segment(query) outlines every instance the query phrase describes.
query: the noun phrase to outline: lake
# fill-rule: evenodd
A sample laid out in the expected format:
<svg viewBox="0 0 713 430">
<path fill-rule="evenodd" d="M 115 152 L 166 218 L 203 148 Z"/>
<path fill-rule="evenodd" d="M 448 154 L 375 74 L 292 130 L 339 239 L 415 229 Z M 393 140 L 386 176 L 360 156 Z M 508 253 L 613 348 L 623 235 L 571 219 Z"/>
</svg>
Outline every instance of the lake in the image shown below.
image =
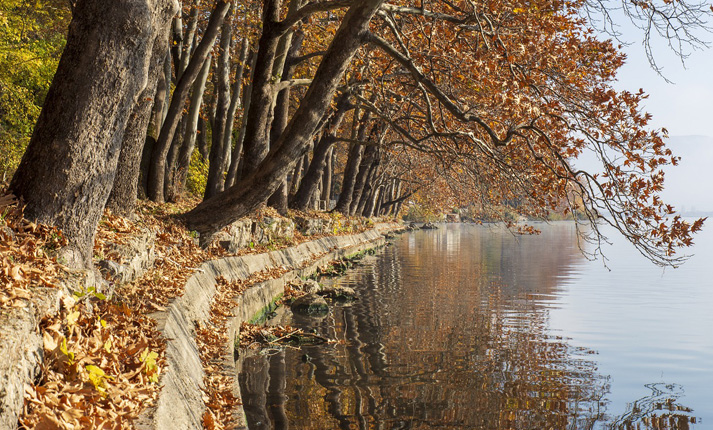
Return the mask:
<svg viewBox="0 0 713 430">
<path fill-rule="evenodd" d="M 587 260 L 579 250 L 592 247 L 578 241 L 573 223 L 535 224 L 543 232 L 536 236 L 517 236 L 501 228 L 448 223 L 437 230 L 408 233 L 397 237 L 393 244 L 334 282 L 355 288 L 361 297 L 354 303 L 336 307 L 323 319 L 297 317 L 284 309 L 275 321 L 308 329 L 336 341 L 328 345 L 269 350 L 243 357 L 240 378 L 249 428 L 346 429 L 713 429 L 713 234 L 709 227 L 697 236 L 692 258 L 680 268 L 663 270 L 642 257 L 629 244 L 613 234 L 614 245 L 603 248 L 608 262 Z"/>
</svg>

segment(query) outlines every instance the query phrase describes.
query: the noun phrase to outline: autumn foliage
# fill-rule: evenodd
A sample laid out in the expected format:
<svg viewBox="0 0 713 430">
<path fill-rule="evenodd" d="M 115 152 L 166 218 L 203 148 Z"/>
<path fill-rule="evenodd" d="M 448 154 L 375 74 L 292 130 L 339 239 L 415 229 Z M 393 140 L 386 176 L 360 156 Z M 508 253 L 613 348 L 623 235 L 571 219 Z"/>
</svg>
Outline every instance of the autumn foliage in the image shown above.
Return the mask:
<svg viewBox="0 0 713 430">
<path fill-rule="evenodd" d="M 117 113 L 110 106 L 128 103 L 105 91 L 97 104 L 118 115 L 111 124 L 123 124 L 110 139 L 95 139 L 92 121 L 79 131 L 58 118 L 77 107 L 75 102 L 38 113 L 59 50 L 65 39 L 57 36 L 75 3 L 39 2 L 57 7 L 55 15 L 40 13 L 28 17 L 28 35 L 14 29 L 24 9 L 15 0 L 0 3 L 2 33 L 17 38 L 24 50 L 12 56 L 0 45 L 1 64 L 23 64 L 23 73 L 0 72 L 0 136 L 8 136 L 0 174 L 16 168 L 20 151 L 31 142 L 9 190 L 23 200 L 18 206 L 12 197 L 0 197 L 0 280 L 3 284 L 0 305 L 4 308 L 21 306 L 35 287 L 57 288 L 63 269 L 56 258 L 66 248 L 81 256 L 75 264 L 91 264 L 92 253 L 109 254 L 108 241 L 119 242 L 138 227 L 163 229 L 158 238 L 160 256 L 151 274 L 116 291 L 117 302 L 107 303 L 96 288 L 64 303 L 60 315 L 43 323 L 48 360 L 40 384 L 29 390 L 23 426 L 100 427 L 110 422 L 129 427 L 137 404 L 154 398 L 162 359 L 161 343 L 145 313 L 163 308 L 202 260 L 225 255 L 210 239 L 222 228 L 268 203 L 278 211 L 332 208 L 343 215 L 398 216 L 402 207 L 417 204 L 430 214 L 449 208 L 476 207 L 490 219 L 509 220 L 513 213 L 531 219 L 544 219 L 552 212 L 576 213 L 590 225 L 588 240 L 606 241 L 600 225 L 611 225 L 656 265 L 676 265 L 684 260 L 677 251 L 690 245 L 703 220 L 687 223 L 659 196 L 664 186 L 663 168 L 679 161 L 666 145 L 667 130 L 652 130 L 641 105 L 646 93 L 613 90 L 612 84 L 625 59 L 612 41 L 601 38 L 585 18 L 593 6 L 584 0 L 374 1 L 183 1 L 169 28 L 160 28 L 173 3 L 159 0 L 152 2 L 155 31 L 141 46 L 165 47 L 166 52 L 149 49 L 133 62 L 150 65 L 135 82 L 148 81 L 143 89 L 130 87 L 136 107 Z M 208 381 L 209 410 L 204 417 L 205 428 L 221 428 L 234 402 L 224 375 L 218 373 Z M 201 351 L 208 371 L 219 369 L 224 338 L 202 329 Z M 94 182 L 65 176 L 61 167 L 45 165 L 49 155 L 83 173 L 81 163 L 102 167 L 106 172 Z M 232 296 L 244 286 L 220 282 L 222 298 L 212 309 L 212 323 L 223 328 Z M 30 139 L 28 122 L 36 119 L 59 140 L 49 151 L 40 138 Z M 172 213 L 152 202 L 136 206 L 136 194 L 158 201 L 182 202 Z M 599 160 L 597 172 L 578 169 L 576 159 L 584 154 Z M 38 53 L 48 57 L 37 74 L 27 72 L 27 59 Z M 107 203 L 119 212 L 140 213 L 134 222 L 103 212 Z M 82 87 L 67 64 L 58 76 Z M 70 41 L 85 43 L 80 26 L 71 26 Z M 21 113 L 9 98 L 9 92 L 29 108 Z M 120 141 L 134 159 L 117 156 Z M 82 154 L 62 154 L 70 141 Z M 95 217 L 67 216 L 59 207 Z M 651 2 L 635 2 L 640 11 L 652 10 Z M 56 180 L 34 181 L 40 170 Z M 186 194 L 186 188 L 204 196 L 200 202 Z M 130 191 L 117 198 L 120 180 Z M 40 31 L 44 21 L 52 23 L 53 32 Z M 22 204 L 32 216 L 33 220 L 23 219 Z M 200 234 L 201 247 L 186 227 Z M 681 2 L 663 1 L 670 11 Z M 37 44 L 44 33 L 55 39 Z M 114 28 L 117 41 L 125 34 Z M 111 60 L 111 51 L 99 51 Z"/>
</svg>

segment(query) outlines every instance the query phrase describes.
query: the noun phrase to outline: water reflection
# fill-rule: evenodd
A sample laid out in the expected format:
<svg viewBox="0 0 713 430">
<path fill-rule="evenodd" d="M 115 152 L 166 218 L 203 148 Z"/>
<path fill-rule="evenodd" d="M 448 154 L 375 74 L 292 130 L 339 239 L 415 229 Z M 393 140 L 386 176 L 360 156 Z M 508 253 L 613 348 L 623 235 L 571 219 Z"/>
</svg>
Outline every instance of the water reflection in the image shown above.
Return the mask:
<svg viewBox="0 0 713 430">
<path fill-rule="evenodd" d="M 698 419 L 692 415 L 692 409 L 681 404 L 679 399 L 685 395 L 683 387 L 677 384 L 654 383 L 645 385 L 652 393 L 629 404 L 626 412 L 614 420 L 609 428 L 619 430 L 688 430 Z"/>
<path fill-rule="evenodd" d="M 545 238 L 515 237 L 507 232 L 457 225 L 434 231 L 425 231 L 403 236 L 378 257 L 338 281 L 359 290 L 361 299 L 351 306 L 338 307 L 323 321 L 307 320 L 292 322 L 336 340 L 337 344 L 280 351 L 244 358 L 240 379 L 250 428 L 337 429 L 538 429 L 599 428 L 611 419 L 605 415 L 609 382 L 596 371 L 595 351 L 573 347 L 566 340 L 548 334 L 548 315 L 559 292 L 561 279 L 583 263 L 574 231 L 568 224 L 545 228 Z M 636 406 L 628 417 L 620 417 L 619 425 L 639 425 L 625 428 L 678 429 L 687 427 L 641 427 L 655 419 L 654 414 L 638 415 L 643 407 Z"/>
</svg>

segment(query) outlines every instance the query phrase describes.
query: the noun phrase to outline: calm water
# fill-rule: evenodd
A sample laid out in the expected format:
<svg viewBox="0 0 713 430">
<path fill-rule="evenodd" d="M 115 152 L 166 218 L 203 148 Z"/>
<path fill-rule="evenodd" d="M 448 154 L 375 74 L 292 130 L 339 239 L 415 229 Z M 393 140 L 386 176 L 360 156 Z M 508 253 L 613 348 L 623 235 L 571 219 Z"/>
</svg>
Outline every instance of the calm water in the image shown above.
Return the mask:
<svg viewBox="0 0 713 430">
<path fill-rule="evenodd" d="M 271 351 L 244 359 L 240 379 L 250 428 L 335 429 L 699 429 L 713 428 L 713 234 L 709 227 L 698 238 L 694 257 L 680 269 L 658 269 L 623 242 L 605 249 L 610 271 L 599 261 L 587 261 L 579 251 L 574 226 L 567 223 L 543 224 L 541 236 L 519 237 L 497 228 L 451 224 L 437 230 L 404 234 L 383 252 L 336 282 L 357 288 L 361 299 L 350 306 L 338 306 L 324 319 L 294 319 L 291 324 L 311 329 L 338 342 L 328 345 Z"/>
</svg>

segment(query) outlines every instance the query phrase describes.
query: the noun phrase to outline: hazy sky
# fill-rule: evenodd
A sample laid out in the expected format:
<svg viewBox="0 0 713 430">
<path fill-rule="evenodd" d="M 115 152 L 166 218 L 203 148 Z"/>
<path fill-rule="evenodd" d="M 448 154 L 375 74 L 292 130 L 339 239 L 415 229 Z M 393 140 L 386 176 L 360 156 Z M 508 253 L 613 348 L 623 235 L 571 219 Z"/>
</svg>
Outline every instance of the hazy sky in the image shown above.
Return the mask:
<svg viewBox="0 0 713 430">
<path fill-rule="evenodd" d="M 653 115 L 653 124 L 655 128 L 666 127 L 671 136 L 694 135 L 713 136 L 713 50 L 694 51 L 685 62 L 685 69 L 678 57 L 672 54 L 665 41 L 658 39 L 654 45 L 657 62 L 663 66 L 663 74 L 675 84 L 668 83 L 651 69 L 645 55 L 644 49 L 641 43 L 643 33 L 630 25 L 621 27 L 623 40 L 633 42 L 623 48 L 628 57 L 627 63 L 619 72 L 619 81 L 616 87 L 621 90 L 626 89 L 634 92 L 641 88 L 650 95 L 645 104 L 646 110 Z M 704 34 L 700 36 L 709 42 L 713 41 L 713 34 Z"/>
<path fill-rule="evenodd" d="M 628 56 L 627 63 L 619 72 L 616 89 L 635 92 L 641 87 L 650 97 L 644 102 L 645 110 L 653 115 L 651 125 L 655 128 L 667 127 L 671 138 L 668 142 L 669 147 L 682 158 L 679 166 L 667 168 L 665 188 L 663 195 L 665 201 L 672 204 L 679 210 L 713 211 L 713 50 L 694 51 L 685 61 L 685 69 L 678 57 L 674 55 L 663 40 L 659 39 L 653 45 L 658 64 L 663 67 L 663 73 L 672 83 L 668 83 L 650 67 L 641 42 L 643 33 L 629 24 L 621 27 L 622 39 L 633 43 L 622 48 Z M 713 34 L 700 34 L 704 40 L 713 41 Z M 692 136 L 709 136 L 704 138 Z M 589 163 L 583 160 L 585 166 Z"/>
</svg>

